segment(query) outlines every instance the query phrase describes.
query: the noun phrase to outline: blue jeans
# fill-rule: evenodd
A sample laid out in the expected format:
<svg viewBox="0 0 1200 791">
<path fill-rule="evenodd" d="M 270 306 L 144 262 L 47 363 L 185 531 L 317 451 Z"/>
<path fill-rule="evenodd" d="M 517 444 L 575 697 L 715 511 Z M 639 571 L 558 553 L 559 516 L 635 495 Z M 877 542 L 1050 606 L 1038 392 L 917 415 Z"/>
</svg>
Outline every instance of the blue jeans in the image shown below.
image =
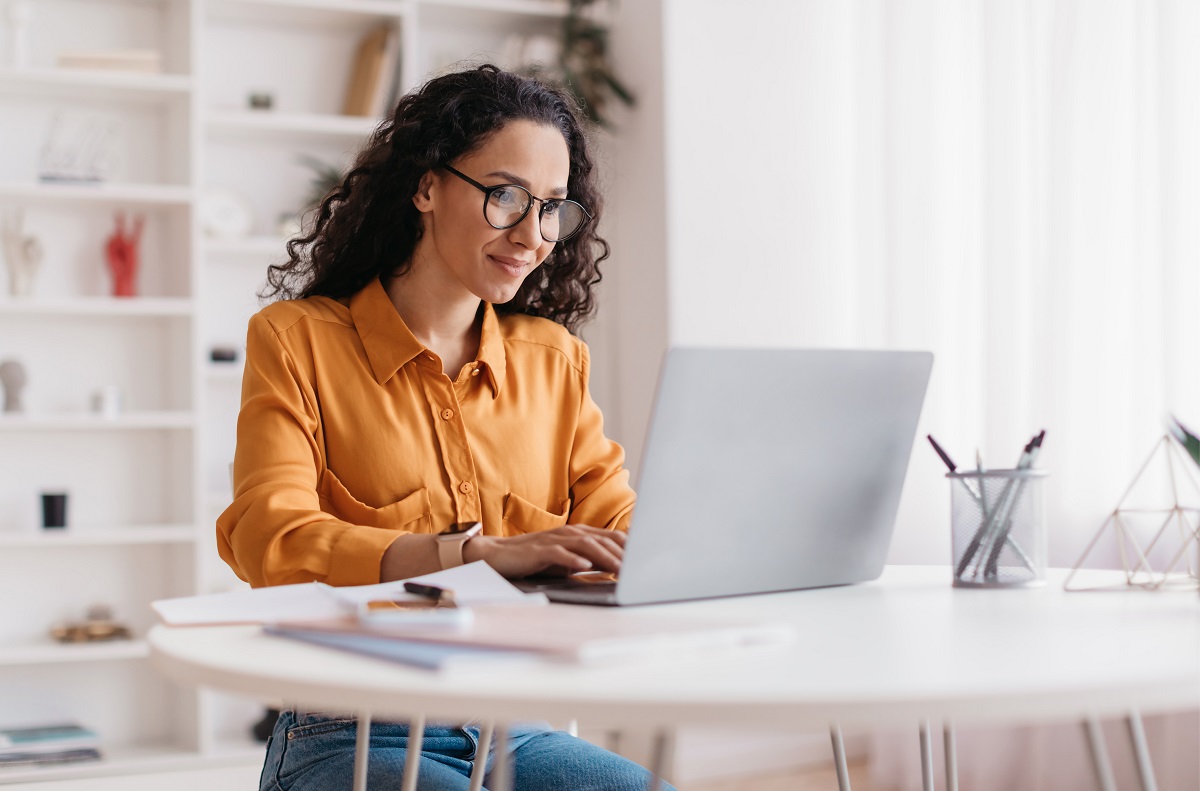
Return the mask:
<svg viewBox="0 0 1200 791">
<path fill-rule="evenodd" d="M 515 791 L 639 791 L 647 790 L 651 773 L 631 761 L 543 724 L 515 724 L 509 728 L 509 752 L 512 762 Z M 341 791 L 352 787 L 357 725 L 356 719 L 283 711 L 267 745 L 267 754 L 260 782 L 260 791 Z M 430 724 L 426 725 L 419 768 L 418 791 L 466 791 L 479 743 L 479 728 Z M 368 791 L 399 791 L 407 753 L 408 725 L 376 721 L 371 727 L 368 779 Z M 495 766 L 495 750 L 489 750 L 485 789 Z M 675 791 L 666 783 L 660 784 L 662 791 Z"/>
</svg>

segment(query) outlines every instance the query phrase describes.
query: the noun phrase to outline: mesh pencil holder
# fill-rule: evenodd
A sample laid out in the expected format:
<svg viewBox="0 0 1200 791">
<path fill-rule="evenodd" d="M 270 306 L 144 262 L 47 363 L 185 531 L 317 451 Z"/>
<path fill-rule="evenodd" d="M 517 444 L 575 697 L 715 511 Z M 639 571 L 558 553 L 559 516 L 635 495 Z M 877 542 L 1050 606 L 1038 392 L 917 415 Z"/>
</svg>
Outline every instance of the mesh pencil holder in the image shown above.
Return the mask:
<svg viewBox="0 0 1200 791">
<path fill-rule="evenodd" d="M 952 517 L 953 583 L 955 587 L 1028 587 L 1044 585 L 1047 559 L 1044 493 L 1048 472 L 1043 469 L 950 472 Z"/>
</svg>

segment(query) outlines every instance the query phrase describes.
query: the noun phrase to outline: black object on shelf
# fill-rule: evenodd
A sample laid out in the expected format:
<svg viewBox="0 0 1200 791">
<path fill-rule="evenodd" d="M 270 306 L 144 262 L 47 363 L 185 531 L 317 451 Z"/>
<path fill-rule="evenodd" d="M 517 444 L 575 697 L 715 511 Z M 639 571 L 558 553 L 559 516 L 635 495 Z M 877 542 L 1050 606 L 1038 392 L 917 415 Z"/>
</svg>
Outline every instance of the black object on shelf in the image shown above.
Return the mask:
<svg viewBox="0 0 1200 791">
<path fill-rule="evenodd" d="M 43 529 L 60 529 L 66 527 L 67 519 L 67 501 L 68 495 L 64 493 L 42 493 Z"/>
<path fill-rule="evenodd" d="M 235 362 L 237 359 L 237 349 L 230 347 L 212 347 L 210 350 L 210 360 L 214 362 Z"/>
</svg>

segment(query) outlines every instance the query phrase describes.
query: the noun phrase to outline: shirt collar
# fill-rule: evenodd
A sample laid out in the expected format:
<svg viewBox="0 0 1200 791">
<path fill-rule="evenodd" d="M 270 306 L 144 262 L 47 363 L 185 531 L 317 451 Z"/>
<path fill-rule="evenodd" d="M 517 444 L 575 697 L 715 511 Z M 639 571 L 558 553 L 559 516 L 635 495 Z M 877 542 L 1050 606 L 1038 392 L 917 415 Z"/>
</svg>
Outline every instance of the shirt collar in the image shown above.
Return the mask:
<svg viewBox="0 0 1200 791">
<path fill-rule="evenodd" d="M 396 310 L 380 280 L 376 279 L 350 299 L 350 313 L 368 358 L 376 382 L 384 384 L 401 368 L 425 352 L 426 348 L 409 329 Z M 494 307 L 485 301 L 480 345 L 476 360 L 486 368 L 494 398 L 498 396 L 505 379 L 506 361 L 503 336 Z"/>
</svg>

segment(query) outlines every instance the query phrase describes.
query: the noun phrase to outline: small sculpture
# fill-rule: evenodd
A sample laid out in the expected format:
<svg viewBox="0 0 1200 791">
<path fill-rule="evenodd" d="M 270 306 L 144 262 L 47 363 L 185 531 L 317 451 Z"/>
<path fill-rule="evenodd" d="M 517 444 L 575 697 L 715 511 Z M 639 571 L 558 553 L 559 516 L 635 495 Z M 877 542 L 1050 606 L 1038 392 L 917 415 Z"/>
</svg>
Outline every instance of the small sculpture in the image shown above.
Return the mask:
<svg viewBox="0 0 1200 791">
<path fill-rule="evenodd" d="M 115 621 L 111 608 L 104 605 L 97 605 L 89 608 L 85 620 L 81 622 L 69 622 L 56 625 L 51 629 L 51 636 L 59 642 L 68 643 L 96 642 L 131 638 L 132 634 L 128 627 Z"/>
<path fill-rule="evenodd" d="M 3 413 L 18 413 L 24 410 L 21 398 L 22 391 L 27 383 L 27 376 L 24 366 L 16 360 L 6 360 L 0 363 L 0 386 L 4 390 L 3 407 Z"/>
<path fill-rule="evenodd" d="M 126 232 L 124 212 L 117 212 L 116 217 L 116 226 L 113 235 L 108 238 L 106 246 L 106 254 L 108 267 L 113 279 L 113 297 L 136 297 L 136 279 L 139 262 L 138 246 L 144 226 L 144 215 L 139 215 L 134 219 L 130 231 Z"/>
<path fill-rule="evenodd" d="M 0 230 L 0 241 L 9 273 L 9 292 L 14 298 L 32 295 L 34 279 L 44 254 L 41 245 L 36 237 L 23 235 L 23 214 L 20 210 L 4 213 Z"/>
</svg>

